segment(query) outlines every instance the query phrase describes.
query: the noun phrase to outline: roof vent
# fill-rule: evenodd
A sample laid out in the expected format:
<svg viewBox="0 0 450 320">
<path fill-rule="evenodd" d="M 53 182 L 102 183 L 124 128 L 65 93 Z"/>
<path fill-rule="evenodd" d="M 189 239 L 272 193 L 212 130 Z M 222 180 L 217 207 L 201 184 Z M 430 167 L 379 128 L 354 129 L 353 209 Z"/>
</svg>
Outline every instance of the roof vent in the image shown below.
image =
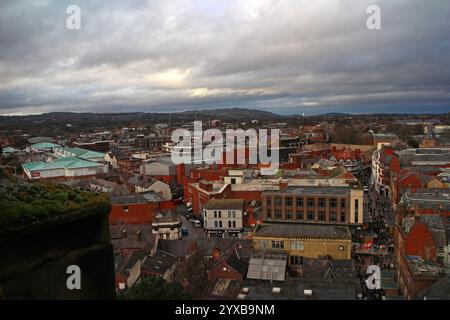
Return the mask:
<svg viewBox="0 0 450 320">
<path fill-rule="evenodd" d="M 281 292 L 281 288 L 279 287 L 273 287 L 272 292 L 274 294 L 280 294 Z"/>
</svg>

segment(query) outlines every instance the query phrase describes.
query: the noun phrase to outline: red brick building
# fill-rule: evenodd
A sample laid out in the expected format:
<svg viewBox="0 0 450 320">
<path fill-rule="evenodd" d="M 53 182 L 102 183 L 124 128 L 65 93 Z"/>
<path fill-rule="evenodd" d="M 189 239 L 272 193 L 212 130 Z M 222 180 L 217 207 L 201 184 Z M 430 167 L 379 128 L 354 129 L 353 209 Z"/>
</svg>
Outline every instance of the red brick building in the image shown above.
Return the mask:
<svg viewBox="0 0 450 320">
<path fill-rule="evenodd" d="M 111 200 L 112 206 L 109 217 L 109 224 L 151 224 L 157 211 L 159 210 L 159 204 L 161 201 L 160 197 L 154 192 L 149 193 L 114 197 Z"/>
<path fill-rule="evenodd" d="M 441 268 L 444 262 L 444 248 L 447 244 L 446 233 L 444 222 L 441 216 L 437 215 L 426 215 L 420 216 L 408 215 L 399 219 L 396 228 L 394 236 L 395 243 L 396 257 L 398 264 L 398 278 L 400 290 L 406 299 L 415 299 L 417 295 L 430 286 L 442 277 L 443 273 Z"/>
</svg>

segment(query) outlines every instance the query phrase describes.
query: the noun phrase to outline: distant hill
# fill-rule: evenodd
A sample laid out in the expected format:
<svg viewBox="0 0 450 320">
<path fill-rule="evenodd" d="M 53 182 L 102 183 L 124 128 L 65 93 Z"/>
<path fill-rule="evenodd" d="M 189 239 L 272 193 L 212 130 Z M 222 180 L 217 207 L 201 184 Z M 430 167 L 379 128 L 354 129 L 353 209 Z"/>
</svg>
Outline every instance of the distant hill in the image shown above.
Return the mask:
<svg viewBox="0 0 450 320">
<path fill-rule="evenodd" d="M 227 109 L 197 110 L 169 113 L 150 113 L 144 112 L 122 113 L 84 113 L 58 112 L 46 113 L 38 115 L 14 116 L 0 116 L 0 127 L 11 129 L 23 129 L 26 127 L 47 127 L 56 129 L 64 127 L 68 124 L 75 126 L 83 126 L 84 128 L 97 127 L 126 126 L 133 122 L 151 124 L 159 123 L 184 124 L 189 121 L 200 120 L 206 121 L 210 120 L 233 121 L 266 120 L 273 120 L 282 118 L 284 117 L 270 112 L 250 109 L 232 108 Z"/>
</svg>

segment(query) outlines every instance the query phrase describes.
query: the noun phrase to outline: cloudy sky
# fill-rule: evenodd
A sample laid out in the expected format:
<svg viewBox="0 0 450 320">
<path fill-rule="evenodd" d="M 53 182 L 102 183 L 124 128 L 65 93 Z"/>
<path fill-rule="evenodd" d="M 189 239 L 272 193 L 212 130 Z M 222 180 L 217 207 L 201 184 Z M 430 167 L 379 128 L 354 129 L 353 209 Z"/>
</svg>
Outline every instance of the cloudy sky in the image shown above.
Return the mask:
<svg viewBox="0 0 450 320">
<path fill-rule="evenodd" d="M 450 1 L 446 0 L 145 0 L 84 0 L 29 0 L 0 0 L 0 114 L 23 114 L 62 111 L 118 112 L 139 111 L 157 112 L 228 107 L 254 108 L 284 114 L 315 114 L 329 112 L 372 113 L 379 112 L 450 112 Z M 367 7 L 376 3 L 381 9 L 381 30 L 369 30 L 366 25 Z M 81 30 L 69 30 L 66 26 L 68 5 L 78 5 L 81 10 Z"/>
</svg>

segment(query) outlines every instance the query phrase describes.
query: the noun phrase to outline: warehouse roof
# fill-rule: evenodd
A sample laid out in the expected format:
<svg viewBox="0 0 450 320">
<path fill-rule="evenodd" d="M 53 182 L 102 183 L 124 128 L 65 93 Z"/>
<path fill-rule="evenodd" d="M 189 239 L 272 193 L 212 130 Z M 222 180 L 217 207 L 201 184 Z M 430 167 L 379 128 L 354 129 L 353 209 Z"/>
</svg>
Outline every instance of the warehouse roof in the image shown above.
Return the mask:
<svg viewBox="0 0 450 320">
<path fill-rule="evenodd" d="M 61 146 L 53 143 L 45 142 L 41 142 L 43 143 L 38 143 L 31 145 L 31 148 L 34 149 L 52 149 L 58 147 L 60 147 Z"/>
<path fill-rule="evenodd" d="M 23 164 L 23 168 L 29 171 L 41 171 L 45 170 L 66 169 L 72 169 L 92 167 L 102 166 L 103 165 L 93 162 L 73 157 L 68 157 L 64 158 L 59 158 L 52 162 L 31 162 Z"/>
<path fill-rule="evenodd" d="M 103 158 L 104 158 L 105 154 L 103 153 L 93 151 L 81 148 L 61 148 L 60 150 L 65 153 L 67 153 L 71 156 L 78 157 L 84 159 Z"/>
</svg>

